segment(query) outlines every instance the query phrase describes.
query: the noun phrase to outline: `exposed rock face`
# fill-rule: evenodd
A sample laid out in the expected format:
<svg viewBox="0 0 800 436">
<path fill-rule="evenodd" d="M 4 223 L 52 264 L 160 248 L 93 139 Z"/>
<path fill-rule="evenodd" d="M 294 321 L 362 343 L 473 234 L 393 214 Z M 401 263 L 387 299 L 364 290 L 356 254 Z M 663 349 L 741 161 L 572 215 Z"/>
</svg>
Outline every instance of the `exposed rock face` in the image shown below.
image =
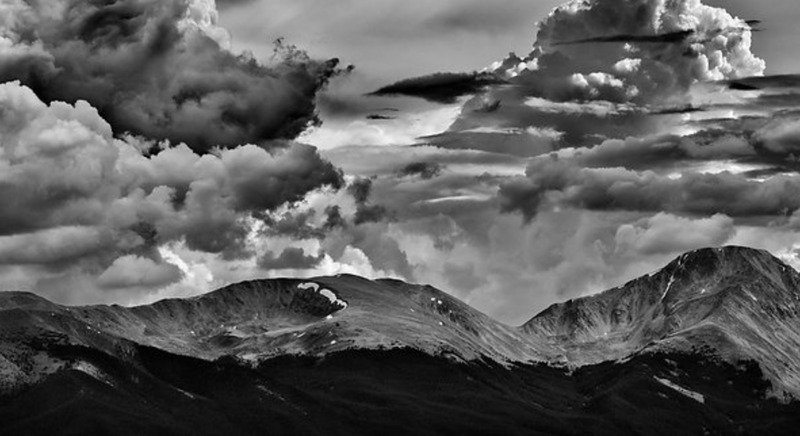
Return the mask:
<svg viewBox="0 0 800 436">
<path fill-rule="evenodd" d="M 0 293 L 0 362 L 0 379 L 6 379 L 6 384 L 32 383 L 67 366 L 66 362 L 50 361 L 46 348 L 54 344 L 87 346 L 124 359 L 136 345 L 152 346 L 172 353 L 208 360 L 230 357 L 252 364 L 280 355 L 322 355 L 343 350 L 409 348 L 459 361 L 487 359 L 503 364 L 548 360 L 556 351 L 540 344 L 518 330 L 495 321 L 458 300 L 430 286 L 413 285 L 393 280 L 372 281 L 348 275 L 308 280 L 280 279 L 243 282 L 195 298 L 162 300 L 151 305 L 128 308 L 119 306 L 64 307 L 27 293 Z"/>
<path fill-rule="evenodd" d="M 727 247 L 693 251 L 680 256 L 657 273 L 639 278 L 619 287 L 600 294 L 552 306 L 535 317 L 522 327 L 525 332 L 563 350 L 569 362 L 580 365 L 625 358 L 634 353 L 660 350 L 710 353 L 732 362 L 750 359 L 757 361 L 774 386 L 776 394 L 800 394 L 800 275 L 793 269 L 767 252 L 741 247 Z"/>
</svg>

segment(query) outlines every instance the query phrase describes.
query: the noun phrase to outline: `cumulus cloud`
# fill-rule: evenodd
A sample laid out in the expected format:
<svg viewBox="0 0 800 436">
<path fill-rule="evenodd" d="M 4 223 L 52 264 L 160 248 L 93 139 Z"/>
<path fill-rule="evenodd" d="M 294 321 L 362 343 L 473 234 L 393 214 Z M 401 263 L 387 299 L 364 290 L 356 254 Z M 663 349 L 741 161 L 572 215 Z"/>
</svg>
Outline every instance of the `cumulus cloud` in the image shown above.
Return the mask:
<svg viewBox="0 0 800 436">
<path fill-rule="evenodd" d="M 706 6 L 699 0 L 627 0 L 622 3 L 615 0 L 574 0 L 557 8 L 540 24 L 533 51 L 523 58 L 513 55 L 491 67 L 491 71 L 504 74 L 533 95 L 556 101 L 577 100 L 595 100 L 651 102 L 671 99 L 686 93 L 692 84 L 701 81 L 732 79 L 762 74 L 766 64 L 751 53 L 752 30 L 746 21 L 732 16 L 724 9 Z"/>
<path fill-rule="evenodd" d="M 0 83 L 0 131 L 4 132 L 0 155 L 0 200 L 5 205 L 0 210 L 0 261 L 4 265 L 64 264 L 79 267 L 89 275 L 86 281 L 99 274 L 101 287 L 112 288 L 143 286 L 147 284 L 120 274 L 124 267 L 154 270 L 157 277 L 166 277 L 171 269 L 156 253 L 157 246 L 179 240 L 189 249 L 218 254 L 228 258 L 251 257 L 248 239 L 259 217 L 301 200 L 310 192 L 326 187 L 339 188 L 344 184 L 340 171 L 321 158 L 314 147 L 290 142 L 271 151 L 254 145 L 246 145 L 201 155 L 182 144 L 174 147 L 160 148 L 132 137 L 114 138 L 112 129 L 88 103 L 80 100 L 73 105 L 61 102 L 43 103 L 31 89 L 16 82 Z M 140 151 L 147 148 L 160 150 L 148 156 Z"/>
<path fill-rule="evenodd" d="M 317 61 L 291 45 L 278 43 L 272 65 L 263 65 L 248 54 L 236 55 L 228 50 L 229 38 L 225 30 L 217 26 L 217 13 L 213 0 L 116 0 L 112 1 L 46 0 L 9 0 L 0 9 L 0 81 L 17 80 L 30 87 L 44 102 L 61 101 L 73 103 L 83 99 L 96 108 L 118 135 L 129 131 L 155 139 L 187 143 L 194 151 L 205 152 L 216 146 L 230 147 L 277 138 L 292 138 L 317 122 L 314 100 L 317 93 L 337 71 L 337 60 Z"/>
</svg>

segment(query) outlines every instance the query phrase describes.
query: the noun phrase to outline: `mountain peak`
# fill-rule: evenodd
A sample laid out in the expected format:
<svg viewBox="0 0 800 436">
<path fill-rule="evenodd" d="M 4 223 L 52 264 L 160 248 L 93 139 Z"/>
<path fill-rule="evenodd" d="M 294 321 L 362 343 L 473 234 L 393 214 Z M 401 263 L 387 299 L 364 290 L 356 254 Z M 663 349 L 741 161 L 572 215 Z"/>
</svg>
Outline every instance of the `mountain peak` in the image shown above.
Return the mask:
<svg viewBox="0 0 800 436">
<path fill-rule="evenodd" d="M 741 246 L 724 246 L 722 247 L 710 247 L 693 250 L 682 254 L 669 263 L 665 269 L 675 266 L 680 266 L 691 269 L 697 269 L 706 270 L 723 265 L 745 265 L 744 261 L 755 266 L 756 264 L 765 265 L 785 266 L 784 262 L 765 250 Z"/>
<path fill-rule="evenodd" d="M 729 292 L 734 289 L 752 288 L 751 284 L 766 280 L 771 282 L 777 287 L 789 293 L 796 293 L 798 289 L 785 286 L 786 280 L 798 273 L 784 262 L 765 250 L 739 246 L 725 246 L 727 247 L 704 248 L 687 252 L 679 256 L 659 271 L 639 279 L 647 281 L 649 285 L 662 290 L 661 302 L 687 301 L 700 296 L 709 296 L 712 288 Z"/>
<path fill-rule="evenodd" d="M 660 270 L 599 294 L 551 306 L 523 326 L 524 331 L 564 350 L 568 360 L 579 365 L 623 358 L 647 350 L 693 351 L 698 347 L 709 350 L 722 358 L 734 361 L 755 360 L 760 362 L 765 373 L 779 390 L 800 393 L 800 358 L 787 354 L 784 350 L 800 348 L 800 334 L 796 331 L 800 321 L 800 274 L 769 252 L 745 247 L 732 246 L 694 250 L 679 256 Z"/>
</svg>

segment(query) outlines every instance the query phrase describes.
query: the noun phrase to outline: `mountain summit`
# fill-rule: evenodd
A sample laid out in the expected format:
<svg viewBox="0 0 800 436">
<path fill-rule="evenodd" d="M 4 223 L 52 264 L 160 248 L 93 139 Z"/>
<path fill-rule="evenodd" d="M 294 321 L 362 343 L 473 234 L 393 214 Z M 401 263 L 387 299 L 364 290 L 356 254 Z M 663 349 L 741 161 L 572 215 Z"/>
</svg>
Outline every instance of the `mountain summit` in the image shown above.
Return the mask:
<svg viewBox="0 0 800 436">
<path fill-rule="evenodd" d="M 583 365 L 629 357 L 633 353 L 663 351 L 690 353 L 697 352 L 709 353 L 730 361 L 753 360 L 758 362 L 773 385 L 777 394 L 800 395 L 800 275 L 792 268 L 766 251 L 743 247 L 704 248 L 683 254 L 656 273 L 641 277 L 622 286 L 596 295 L 551 306 L 523 326 L 525 332 L 561 349 L 571 364 Z"/>
</svg>

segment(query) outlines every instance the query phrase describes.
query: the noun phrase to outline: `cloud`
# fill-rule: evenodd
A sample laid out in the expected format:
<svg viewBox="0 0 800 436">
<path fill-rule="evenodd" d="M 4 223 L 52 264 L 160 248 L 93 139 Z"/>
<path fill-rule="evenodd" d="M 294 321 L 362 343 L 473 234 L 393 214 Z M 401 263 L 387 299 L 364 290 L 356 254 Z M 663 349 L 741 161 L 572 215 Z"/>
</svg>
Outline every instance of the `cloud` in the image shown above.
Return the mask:
<svg viewBox="0 0 800 436">
<path fill-rule="evenodd" d="M 477 128 L 458 131 L 450 131 L 440 134 L 422 138 L 426 143 L 447 149 L 460 149 L 479 150 L 494 153 L 500 153 L 513 156 L 524 157 L 536 156 L 550 152 L 557 149 L 563 137 L 563 133 L 551 128 L 504 129 L 488 127 Z"/>
<path fill-rule="evenodd" d="M 316 267 L 322 262 L 324 255 L 312 256 L 306 255 L 302 248 L 288 247 L 277 256 L 271 252 L 264 253 L 257 261 L 259 267 L 266 270 L 295 269 L 310 269 Z"/>
<path fill-rule="evenodd" d="M 329 230 L 339 228 L 343 228 L 347 226 L 347 224 L 341 213 L 341 208 L 337 205 L 326 206 L 325 212 L 326 218 L 324 226 L 324 229 Z"/>
<path fill-rule="evenodd" d="M 311 221 L 315 218 L 316 212 L 313 208 L 307 211 L 295 213 L 287 212 L 276 218 L 269 216 L 264 217 L 266 226 L 263 230 L 264 234 L 268 236 L 285 236 L 295 240 L 316 239 L 325 238 L 324 230 L 314 225 Z"/>
<path fill-rule="evenodd" d="M 560 42 L 555 42 L 554 46 L 563 45 L 583 44 L 594 43 L 663 43 L 667 44 L 672 43 L 683 43 L 695 34 L 694 30 L 682 30 L 662 34 L 644 35 L 639 35 L 625 34 L 606 36 L 592 37 L 583 39 Z"/>
<path fill-rule="evenodd" d="M 747 22 L 733 17 L 723 9 L 706 6 L 698 0 L 659 1 L 649 0 L 631 0 L 622 8 L 616 0 L 575 0 L 555 9 L 540 25 L 533 51 L 522 59 L 514 54 L 492 66 L 489 70 L 507 75 L 512 83 L 524 89 L 528 94 L 555 101 L 586 100 L 630 101 L 647 103 L 681 98 L 693 83 L 761 75 L 766 65 L 750 52 L 752 32 Z M 585 45 L 590 43 L 595 43 L 589 50 Z"/>
<path fill-rule="evenodd" d="M 418 176 L 424 179 L 430 179 L 439 175 L 443 169 L 442 165 L 434 162 L 411 162 L 399 171 L 398 175 L 402 177 L 414 176 Z"/>
<path fill-rule="evenodd" d="M 762 145 L 769 150 L 783 155 L 800 152 L 800 120 L 796 117 L 778 117 L 769 121 L 765 126 L 753 133 L 753 141 Z"/>
<path fill-rule="evenodd" d="M 383 87 L 370 94 L 375 96 L 396 95 L 403 95 L 423 98 L 429 101 L 444 104 L 451 104 L 456 102 L 458 97 L 475 94 L 490 86 L 506 82 L 493 74 L 472 72 L 474 73 L 439 73 L 402 80 L 393 84 Z"/>
<path fill-rule="evenodd" d="M 257 0 L 216 0 L 216 4 L 219 9 L 222 10 L 235 7 L 239 7 L 251 4 Z"/>
<path fill-rule="evenodd" d="M 217 26 L 217 14 L 213 0 L 121 0 L 88 2 L 73 0 L 35 1 L 13 0 L 0 10 L 0 81 L 17 80 L 30 87 L 44 102 L 85 100 L 95 107 L 118 135 L 129 132 L 155 139 L 188 144 L 194 151 L 205 152 L 216 146 L 228 148 L 275 138 L 294 138 L 309 126 L 317 123 L 314 100 L 317 93 L 337 71 L 337 60 L 315 61 L 295 47 L 278 42 L 272 65 L 263 65 L 248 54 L 236 55 L 228 50 L 229 38 L 225 30 Z"/>
<path fill-rule="evenodd" d="M 735 234 L 734 222 L 732 218 L 721 214 L 717 214 L 710 217 L 695 220 L 664 213 L 660 213 L 654 216 L 629 224 L 622 225 L 618 228 L 615 236 L 616 250 L 630 257 L 658 254 L 671 254 L 677 252 L 683 252 L 700 248 L 725 245 Z"/>
<path fill-rule="evenodd" d="M 372 188 L 373 181 L 368 178 L 358 178 L 348 185 L 347 192 L 351 194 L 357 204 L 364 204 L 368 202 Z"/>
<path fill-rule="evenodd" d="M 379 222 L 390 216 L 390 211 L 385 207 L 381 205 L 368 204 L 373 182 L 372 179 L 364 178 L 358 178 L 351 183 L 347 188 L 348 192 L 353 196 L 357 206 L 353 221 L 355 225 Z"/>
<path fill-rule="evenodd" d="M 110 243 L 108 234 L 104 235 L 102 229 L 92 227 L 68 226 L 48 229 L 35 232 L 0 237 L 0 264 L 7 265 L 51 265 L 77 261 L 85 256 L 93 254 Z"/>
<path fill-rule="evenodd" d="M 103 289 L 119 289 L 139 287 L 149 289 L 159 289 L 179 281 L 183 278 L 183 272 L 176 266 L 166 262 L 158 263 L 151 259 L 132 255 L 126 255 L 118 258 L 104 271 L 97 277 L 96 284 Z"/>
<path fill-rule="evenodd" d="M 470 292 L 481 286 L 485 286 L 488 282 L 484 277 L 477 275 L 475 266 L 472 264 L 462 265 L 451 263 L 444 264 L 444 270 L 443 272 L 451 286 L 458 292 Z"/>
<path fill-rule="evenodd" d="M 746 77 L 738 79 L 725 81 L 732 90 L 743 90 L 780 89 L 800 89 L 800 75 L 794 74 L 786 74 L 782 75 L 774 75 L 764 76 Z"/>
<path fill-rule="evenodd" d="M 112 129 L 88 103 L 80 100 L 73 105 L 61 102 L 43 103 L 31 89 L 16 82 L 0 83 L 0 127 L 3 137 L 0 159 L 0 236 L 0 266 L 31 266 L 31 280 L 37 280 L 36 267 L 59 268 L 75 279 L 76 286 L 103 277 L 101 289 L 142 288 L 148 284 L 122 275 L 119 270 L 127 266 L 156 271 L 158 278 L 167 276 L 168 269 L 157 254 L 157 248 L 171 242 L 181 242 L 190 250 L 212 253 L 227 259 L 252 257 L 251 235 L 263 220 L 256 219 L 303 200 L 310 192 L 330 188 L 337 189 L 344 184 L 340 171 L 321 158 L 314 147 L 296 143 L 284 143 L 269 150 L 253 145 L 245 145 L 208 154 L 198 154 L 185 145 L 166 147 L 132 137 L 114 138 Z M 156 150 L 145 156 L 141 150 Z"/>
<path fill-rule="evenodd" d="M 611 139 L 591 148 L 567 149 L 560 150 L 557 155 L 572 159 L 583 166 L 591 168 L 609 168 L 620 167 L 628 169 L 662 171 L 684 169 L 697 162 L 749 159 L 756 155 L 756 150 L 746 139 L 721 130 L 703 131 L 688 136 L 666 135 L 656 135 L 641 137 L 630 137 L 626 139 Z"/>
<path fill-rule="evenodd" d="M 712 215 L 722 213 L 732 217 L 779 217 L 789 215 L 800 207 L 800 176 L 779 175 L 760 181 L 727 172 L 708 174 L 693 172 L 684 172 L 678 176 L 659 174 L 652 171 L 635 171 L 622 168 L 584 168 L 573 162 L 552 156 L 533 160 L 528 167 L 525 177 L 519 177 L 502 184 L 500 191 L 502 210 L 509 212 L 520 212 L 528 221 L 536 216 L 540 209 L 547 207 L 572 207 L 593 210 L 642 211 L 662 211 L 671 213 Z"/>
</svg>

